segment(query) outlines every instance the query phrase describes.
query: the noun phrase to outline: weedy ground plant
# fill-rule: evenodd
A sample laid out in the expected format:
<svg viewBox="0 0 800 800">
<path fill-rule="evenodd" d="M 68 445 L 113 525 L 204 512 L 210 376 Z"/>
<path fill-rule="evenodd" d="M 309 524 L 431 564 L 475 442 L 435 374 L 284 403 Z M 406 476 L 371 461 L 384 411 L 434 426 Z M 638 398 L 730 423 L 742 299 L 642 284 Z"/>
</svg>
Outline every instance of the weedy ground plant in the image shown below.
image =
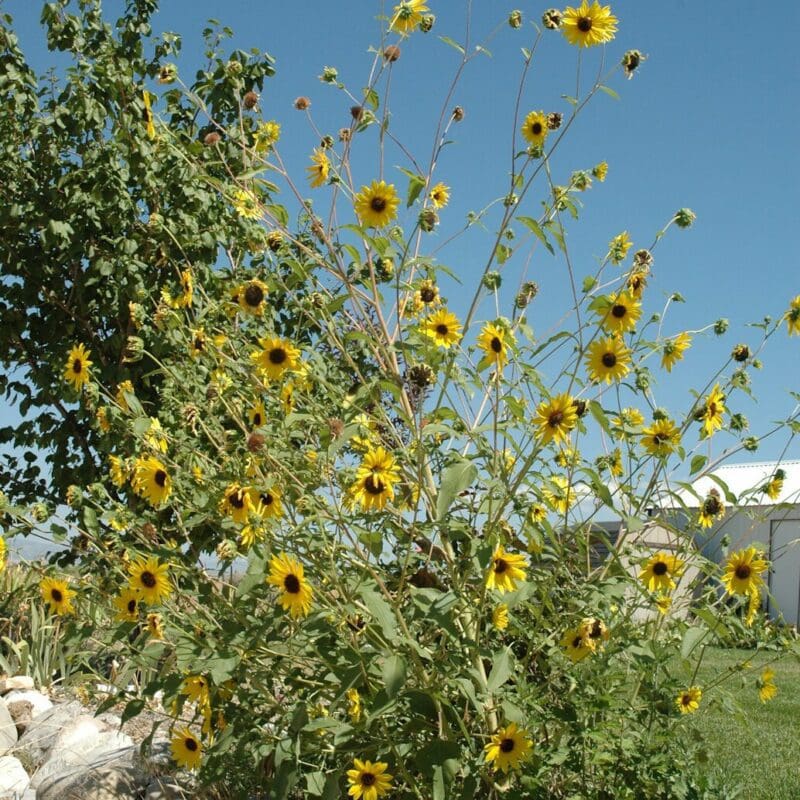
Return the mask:
<svg viewBox="0 0 800 800">
<path fill-rule="evenodd" d="M 176 764 L 238 796 L 392 798 L 694 798 L 723 796 L 703 769 L 705 749 L 686 719 L 720 696 L 724 680 L 699 686 L 697 668 L 710 641 L 759 629 L 768 563 L 758 547 L 732 551 L 723 566 L 704 561 L 691 542 L 737 499 L 712 491 L 682 531 L 657 513 L 670 493 L 669 475 L 711 471 L 701 446 L 724 429 L 749 451 L 759 444 L 737 407 L 762 349 L 773 335 L 800 335 L 800 297 L 761 327 L 758 344 L 737 346 L 685 409 L 659 406 L 656 380 L 670 380 L 697 334 L 724 334 L 724 320 L 701 331 L 666 333 L 672 299 L 657 308 L 647 293 L 660 239 L 695 223 L 690 209 L 677 210 L 646 246 L 615 230 L 591 275 L 576 275 L 566 237 L 592 184 L 606 181 L 608 164 L 563 166 L 559 147 L 589 103 L 608 101 L 609 83 L 641 69 L 643 53 L 616 50 L 617 20 L 610 6 L 584 2 L 528 21 L 516 10 L 506 20 L 524 38 L 516 102 L 507 124 L 514 143 L 506 191 L 462 222 L 447 217 L 451 191 L 439 158 L 466 112 L 451 101 L 466 64 L 483 56 L 488 40 L 428 36 L 429 47 L 455 48 L 460 60 L 425 161 L 394 135 L 393 84 L 421 79 L 401 50 L 434 27 L 434 3 L 408 0 L 386 10 L 365 89 L 353 90 L 328 66 L 319 77 L 350 106 L 349 123 L 330 136 L 304 96 L 294 103 L 315 138 L 305 176 L 291 176 L 281 156 L 281 124 L 259 95 L 274 69 L 267 53 L 222 52 L 226 31 L 206 30 L 208 66 L 187 84 L 177 69 L 180 37 L 151 35 L 152 0 L 132 0 L 115 25 L 104 20 L 98 3 L 61 1 L 43 9 L 49 45 L 73 59 L 61 78 L 43 83 L 27 65 L 6 16 L 3 35 L 3 167 L 1 330 L 9 367 L 3 388 L 39 415 L 3 437 L 48 452 L 48 478 L 33 460 L 4 475 L 3 522 L 9 534 L 46 527 L 71 545 L 41 574 L 41 598 L 62 627 L 120 665 L 115 680 L 131 719 L 159 692 Z M 560 109 L 544 108 L 526 82 L 545 36 L 573 49 L 585 76 Z M 533 329 L 540 293 L 523 268 L 531 254 L 558 264 L 573 297 L 560 328 L 541 339 Z M 456 315 L 454 274 L 431 243 L 481 230 L 485 247 L 474 252 Z M 670 549 L 637 556 L 630 547 L 650 508 L 670 536 Z M 765 702 L 774 694 L 774 670 L 752 675 L 740 667 Z M 619 537 L 609 539 L 595 522 L 611 510 L 621 518 Z M 680 589 L 689 607 L 670 613 Z M 764 638 L 776 656 L 788 643 Z M 223 564 L 219 574 L 206 568 L 209 555 Z"/>
</svg>

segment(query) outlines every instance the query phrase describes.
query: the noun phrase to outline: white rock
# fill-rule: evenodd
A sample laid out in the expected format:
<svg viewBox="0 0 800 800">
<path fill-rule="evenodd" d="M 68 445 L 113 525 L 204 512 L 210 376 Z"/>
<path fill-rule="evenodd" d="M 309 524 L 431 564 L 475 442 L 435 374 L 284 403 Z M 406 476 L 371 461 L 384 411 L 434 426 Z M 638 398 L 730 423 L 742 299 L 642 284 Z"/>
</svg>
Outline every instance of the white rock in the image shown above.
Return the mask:
<svg viewBox="0 0 800 800">
<path fill-rule="evenodd" d="M 19 689 L 12 691 L 3 698 L 7 704 L 22 700 L 30 702 L 32 706 L 32 718 L 35 718 L 54 707 L 51 700 L 40 692 L 32 689 L 28 690 Z"/>
<path fill-rule="evenodd" d="M 28 676 L 21 675 L 19 676 L 0 678 L 0 694 L 4 694 L 12 690 L 25 690 L 34 689 L 34 682 L 32 678 Z"/>
<path fill-rule="evenodd" d="M 4 701 L 0 698 L 0 757 L 7 752 L 16 744 L 18 738 L 16 725 L 7 708 Z"/>
<path fill-rule="evenodd" d="M 37 800 L 119 800 L 139 797 L 144 791 L 148 779 L 132 767 L 118 766 L 100 766 L 88 769 L 76 767 L 70 772 L 51 777 L 38 788 L 36 796 Z"/>
<path fill-rule="evenodd" d="M 10 756 L 0 756 L 0 798 L 8 796 L 15 797 L 24 793 L 29 788 L 29 778 L 21 763 L 17 758 Z"/>
<path fill-rule="evenodd" d="M 18 749 L 25 753 L 32 765 L 37 766 L 45 760 L 49 750 L 62 728 L 68 725 L 74 719 L 85 711 L 78 701 L 71 701 L 56 706 L 40 714 L 37 718 L 33 720 L 19 739 Z"/>
<path fill-rule="evenodd" d="M 160 777 L 154 779 L 148 784 L 144 800 L 187 800 L 190 796 L 180 785 L 174 778 Z"/>
</svg>

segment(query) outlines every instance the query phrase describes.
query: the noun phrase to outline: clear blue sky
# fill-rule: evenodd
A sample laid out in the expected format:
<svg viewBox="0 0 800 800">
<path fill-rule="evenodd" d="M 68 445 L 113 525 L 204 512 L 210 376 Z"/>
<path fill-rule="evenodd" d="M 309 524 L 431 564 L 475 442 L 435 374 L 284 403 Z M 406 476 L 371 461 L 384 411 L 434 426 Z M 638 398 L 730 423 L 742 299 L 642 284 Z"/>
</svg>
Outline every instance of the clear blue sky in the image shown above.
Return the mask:
<svg viewBox="0 0 800 800">
<path fill-rule="evenodd" d="M 699 219 L 690 231 L 673 230 L 659 245 L 646 310 L 657 311 L 669 293 L 679 290 L 688 302 L 674 307 L 663 332 L 699 328 L 721 316 L 732 321 L 727 336 L 696 341 L 667 384 L 657 390 L 659 402 L 677 414 L 690 403 L 688 389 L 710 374 L 738 341 L 756 343 L 758 334 L 744 327 L 764 314 L 780 315 L 800 289 L 797 250 L 790 239 L 798 224 L 800 203 L 800 159 L 797 154 L 800 58 L 796 43 L 800 6 L 781 0 L 766 12 L 747 2 L 613 2 L 612 8 L 620 21 L 617 39 L 606 47 L 607 64 L 615 63 L 626 49 L 637 48 L 649 57 L 631 82 L 617 74 L 611 83 L 621 101 L 600 94 L 578 121 L 553 163 L 556 180 L 567 182 L 570 172 L 606 160 L 610 166 L 608 181 L 584 194 L 581 220 L 569 228 L 569 243 L 578 277 L 590 273 L 613 235 L 627 229 L 638 246 L 648 246 L 655 232 L 681 206 L 692 207 Z M 354 94 L 363 85 L 380 32 L 375 16 L 391 7 L 374 0 L 270 2 L 164 0 L 154 27 L 183 34 L 182 77 L 189 83 L 202 58 L 201 30 L 212 16 L 234 29 L 233 47 L 264 49 L 276 58 L 277 76 L 267 81 L 261 103 L 264 117 L 283 122 L 282 154 L 298 176 L 318 139 L 291 104 L 296 95 L 309 95 L 316 124 L 331 135 L 349 122 L 349 103 L 341 93 L 316 79 L 325 65 L 335 66 Z M 473 61 L 453 98 L 466 112 L 440 162 L 436 177 L 452 187 L 453 198 L 429 246 L 442 241 L 461 224 L 466 213 L 505 193 L 510 120 L 521 62 L 520 48 L 534 41 L 532 26 L 516 31 L 503 24 L 514 4 L 474 0 L 473 41 L 478 43 L 499 23 L 499 33 L 488 46 L 494 56 Z M 427 163 L 433 126 L 459 57 L 437 35 L 463 40 L 466 3 L 458 0 L 429 0 L 438 22 L 430 35 L 415 34 L 405 44 L 393 75 L 392 131 Z M 800 339 L 777 335 L 764 356 L 765 370 L 753 374 L 758 407 L 742 397 L 734 408 L 749 415 L 755 433 L 793 408 L 787 390 L 800 390 Z M 523 109 L 570 110 L 560 94 L 574 92 L 576 51 L 557 32 L 545 35 L 525 89 Z M 528 316 L 538 335 L 551 328 L 567 301 L 563 263 L 538 248 L 528 272 L 543 290 Z M 1 7 L 14 16 L 22 44 L 34 68 L 41 70 L 56 60 L 45 51 L 38 21 L 41 4 L 30 0 L 5 0 Z M 469 286 L 484 264 L 476 255 L 490 241 L 486 234 L 462 238 L 438 254 Z M 363 137 L 358 183 L 374 178 L 374 131 Z M 742 454 L 740 461 L 777 457 L 786 439 L 765 442 L 758 454 Z M 408 166 L 398 152 L 387 154 L 387 177 L 406 184 L 394 165 Z M 444 288 L 455 311 L 463 310 L 465 291 L 451 285 Z M 594 48 L 584 56 L 584 75 L 594 74 L 602 48 Z M 545 6 L 519 4 L 527 21 L 538 18 Z M 522 266 L 510 262 L 507 283 L 513 292 Z M 732 441 L 724 434 L 713 438 L 714 455 Z M 537 217 L 539 193 L 522 212 Z M 480 319 L 494 317 L 493 303 L 482 305 Z M 107 2 L 110 15 L 121 4 Z M 796 443 L 787 455 L 800 456 Z"/>
</svg>

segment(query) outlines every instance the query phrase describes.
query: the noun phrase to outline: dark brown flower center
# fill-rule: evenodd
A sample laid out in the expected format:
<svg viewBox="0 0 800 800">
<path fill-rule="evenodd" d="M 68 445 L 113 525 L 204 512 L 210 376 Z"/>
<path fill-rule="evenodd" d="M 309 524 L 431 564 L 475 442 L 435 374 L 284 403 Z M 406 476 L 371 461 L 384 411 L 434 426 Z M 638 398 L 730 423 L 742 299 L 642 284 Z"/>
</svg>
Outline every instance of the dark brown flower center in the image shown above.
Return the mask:
<svg viewBox="0 0 800 800">
<path fill-rule="evenodd" d="M 269 506 L 275 501 L 272 495 L 268 493 L 263 493 L 260 495 L 260 499 L 263 505 Z"/>
<path fill-rule="evenodd" d="M 704 504 L 704 510 L 707 514 L 711 515 L 715 515 L 719 513 L 721 509 L 720 506 L 720 501 L 716 498 L 712 496 L 712 497 L 707 498 Z"/>
<path fill-rule="evenodd" d="M 370 207 L 373 212 L 380 213 L 384 211 L 387 204 L 386 199 L 380 196 L 374 196 L 370 201 Z"/>
<path fill-rule="evenodd" d="M 490 344 L 491 350 L 496 353 L 500 353 L 503 348 L 503 344 L 501 340 L 497 337 L 493 337 Z"/>
<path fill-rule="evenodd" d="M 198 749 L 198 742 L 192 737 L 186 737 L 184 742 L 186 749 L 192 752 L 196 752 Z"/>
<path fill-rule="evenodd" d="M 495 574 L 502 575 L 509 567 L 508 562 L 501 558 L 499 558 L 494 560 L 494 570 Z"/>
<path fill-rule="evenodd" d="M 63 594 L 58 588 L 52 588 L 51 591 L 51 598 L 54 602 L 59 603 L 63 601 Z"/>
<path fill-rule="evenodd" d="M 284 578 L 283 585 L 285 590 L 289 593 L 296 594 L 300 592 L 301 584 L 299 578 L 295 575 L 290 573 Z"/>
<path fill-rule="evenodd" d="M 132 599 L 128 601 L 127 608 L 128 612 L 132 614 L 135 613 L 137 606 L 137 601 L 134 599 Z"/>
<path fill-rule="evenodd" d="M 262 423 L 262 416 L 260 412 L 256 412 L 253 416 L 253 424 L 257 427 L 259 427 Z"/>
<path fill-rule="evenodd" d="M 447 336 L 449 332 L 448 326 L 442 323 L 441 323 L 436 326 L 436 332 L 441 336 Z"/>
<path fill-rule="evenodd" d="M 578 635 L 573 639 L 572 643 L 572 647 L 576 649 L 580 648 L 582 644 L 582 638 Z"/>
<path fill-rule="evenodd" d="M 617 358 L 615 354 L 611 352 L 608 352 L 602 355 L 602 364 L 607 368 L 613 368 L 617 362 Z"/>
<path fill-rule="evenodd" d="M 499 748 L 502 752 L 506 753 L 510 753 L 514 750 L 515 744 L 514 740 L 510 738 L 504 738 L 500 743 Z"/>
<path fill-rule="evenodd" d="M 373 773 L 367 772 L 363 772 L 360 779 L 361 785 L 369 787 L 374 785 L 376 781 L 376 777 Z"/>
<path fill-rule="evenodd" d="M 385 485 L 378 477 L 371 475 L 364 480 L 364 487 L 367 492 L 373 495 L 381 495 L 385 490 Z"/>
<path fill-rule="evenodd" d="M 592 26 L 592 19 L 589 17 L 580 17 L 577 22 L 577 27 L 582 33 L 587 33 L 591 30 Z"/>
<path fill-rule="evenodd" d="M 562 423 L 564 416 L 562 411 L 558 410 L 551 413 L 548 418 L 548 425 L 552 428 L 556 428 Z"/>
<path fill-rule="evenodd" d="M 668 438 L 667 436 L 663 434 L 658 433 L 653 435 L 653 443 L 657 446 L 662 444 L 666 442 Z"/>
<path fill-rule="evenodd" d="M 278 347 L 270 350 L 268 358 L 272 364 L 279 365 L 285 362 L 287 358 L 287 352 L 282 348 Z"/>
<path fill-rule="evenodd" d="M 230 505 L 237 509 L 242 509 L 245 505 L 245 499 L 244 494 L 241 490 L 233 493 L 228 496 L 228 501 Z"/>
<path fill-rule="evenodd" d="M 78 358 L 74 358 L 72 365 L 72 369 L 75 374 L 80 374 L 82 371 L 82 361 Z"/>
<path fill-rule="evenodd" d="M 681 699 L 682 705 L 687 706 L 691 704 L 692 700 L 692 696 L 688 693 L 684 693 Z"/>
<path fill-rule="evenodd" d="M 420 298 L 424 303 L 428 304 L 432 303 L 436 299 L 437 293 L 435 288 L 425 286 L 420 291 Z"/>
<path fill-rule="evenodd" d="M 653 565 L 652 570 L 653 574 L 659 576 L 665 575 L 668 571 L 668 567 L 666 563 L 661 560 Z"/>
<path fill-rule="evenodd" d="M 256 307 L 262 303 L 264 299 L 264 291 L 256 284 L 250 284 L 245 291 L 244 296 L 246 302 L 249 306 Z"/>
<path fill-rule="evenodd" d="M 149 571 L 142 571 L 140 578 L 141 583 L 146 587 L 150 589 L 154 588 L 157 584 L 156 577 Z"/>
<path fill-rule="evenodd" d="M 205 346 L 205 340 L 200 337 L 195 337 L 194 342 L 194 348 L 199 351 L 203 350 Z"/>
<path fill-rule="evenodd" d="M 162 469 L 158 469 L 154 474 L 154 481 L 159 487 L 163 488 L 165 485 L 167 476 L 166 472 Z"/>
<path fill-rule="evenodd" d="M 531 133 L 535 136 L 541 135 L 543 128 L 542 124 L 537 121 L 531 124 Z"/>
<path fill-rule="evenodd" d="M 741 564 L 736 568 L 735 573 L 736 577 L 741 580 L 747 580 L 751 575 L 751 567 L 746 564 Z"/>
<path fill-rule="evenodd" d="M 603 633 L 603 626 L 599 620 L 595 620 L 593 623 L 589 634 L 590 638 L 596 639 L 601 637 Z"/>
<path fill-rule="evenodd" d="M 625 305 L 619 304 L 615 304 L 611 310 L 611 314 L 616 318 L 620 319 L 624 317 L 627 313 L 627 309 Z"/>
</svg>

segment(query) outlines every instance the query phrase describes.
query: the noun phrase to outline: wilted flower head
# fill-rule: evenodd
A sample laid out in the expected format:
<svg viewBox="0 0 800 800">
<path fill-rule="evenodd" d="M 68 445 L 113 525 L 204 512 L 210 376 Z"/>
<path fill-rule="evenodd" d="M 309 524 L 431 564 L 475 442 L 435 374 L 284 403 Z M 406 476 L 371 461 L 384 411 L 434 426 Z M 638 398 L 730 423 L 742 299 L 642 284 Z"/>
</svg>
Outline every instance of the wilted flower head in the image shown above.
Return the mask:
<svg viewBox="0 0 800 800">
<path fill-rule="evenodd" d="M 552 8 L 545 11 L 542 17 L 542 23 L 544 27 L 550 30 L 556 30 L 561 26 L 563 19 L 562 12 L 558 9 Z"/>
<path fill-rule="evenodd" d="M 621 62 L 626 76 L 628 79 L 632 78 L 635 71 L 646 58 L 639 50 L 632 50 L 626 51 Z"/>
</svg>

